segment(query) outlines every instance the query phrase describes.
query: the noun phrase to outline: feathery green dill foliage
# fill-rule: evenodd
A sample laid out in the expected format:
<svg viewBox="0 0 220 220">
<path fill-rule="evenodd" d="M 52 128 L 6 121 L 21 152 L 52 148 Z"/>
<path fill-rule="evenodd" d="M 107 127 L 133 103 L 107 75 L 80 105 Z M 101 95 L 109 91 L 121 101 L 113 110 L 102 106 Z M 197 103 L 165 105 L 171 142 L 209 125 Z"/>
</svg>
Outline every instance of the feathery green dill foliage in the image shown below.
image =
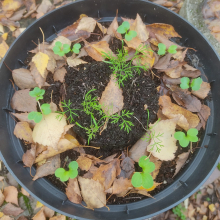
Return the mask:
<svg viewBox="0 0 220 220">
<path fill-rule="evenodd" d="M 179 205 L 172 209 L 172 212 L 178 216 L 178 220 L 186 220 L 186 216 L 182 213 L 187 209 L 184 208 L 186 207 L 183 207 L 180 203 Z"/>
<path fill-rule="evenodd" d="M 146 66 L 142 66 L 141 63 L 141 58 L 146 55 L 147 55 L 147 51 L 151 50 L 149 49 L 145 46 L 140 45 L 136 50 L 134 55 L 132 59 L 128 61 L 129 58 L 128 51 L 124 49 L 123 44 L 124 46 L 124 42 L 122 39 L 122 48 L 120 51 L 118 48 L 117 53 L 118 51 L 117 57 L 113 56 L 113 54 L 109 52 L 110 53 L 104 53 L 103 51 L 103 57 L 109 61 L 104 60 L 103 62 L 110 64 L 109 68 L 112 70 L 114 75 L 117 80 L 119 87 L 124 86 L 123 82 L 130 78 L 134 77 L 134 73 L 136 73 L 140 75 L 142 69 L 146 71 L 147 70 Z M 137 64 L 133 66 L 132 62 L 135 60 Z"/>
</svg>

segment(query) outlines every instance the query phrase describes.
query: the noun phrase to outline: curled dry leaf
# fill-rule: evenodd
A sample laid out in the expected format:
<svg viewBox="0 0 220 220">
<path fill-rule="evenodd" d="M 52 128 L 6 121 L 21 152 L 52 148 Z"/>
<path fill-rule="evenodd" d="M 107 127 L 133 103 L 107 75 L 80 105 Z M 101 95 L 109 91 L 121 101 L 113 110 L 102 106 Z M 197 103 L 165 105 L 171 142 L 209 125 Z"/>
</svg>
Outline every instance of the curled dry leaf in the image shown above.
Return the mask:
<svg viewBox="0 0 220 220">
<path fill-rule="evenodd" d="M 9 187 L 5 187 L 3 192 L 5 199 L 6 202 L 11 203 L 12 203 L 18 206 L 18 191 L 16 187 L 12 186 L 7 186 Z"/>
<path fill-rule="evenodd" d="M 96 208 L 100 208 L 104 206 L 106 206 L 106 194 L 105 194 L 103 185 L 99 183 L 99 182 L 92 179 L 87 179 L 82 177 L 78 177 L 79 185 L 80 183 L 81 192 L 83 199 L 87 205 L 87 208 L 93 209 Z"/>
<path fill-rule="evenodd" d="M 36 144 L 32 144 L 31 147 L 31 149 L 26 151 L 26 154 L 25 152 L 22 158 L 22 160 L 25 166 L 29 167 L 33 167 L 32 166 L 34 163 L 36 156 Z"/>
<path fill-rule="evenodd" d="M 135 162 L 129 157 L 125 157 L 122 159 L 121 166 L 121 171 L 120 176 L 124 177 L 122 178 L 126 178 L 130 179 L 132 174 L 135 172 L 134 164 Z"/>
<path fill-rule="evenodd" d="M 122 89 L 120 88 L 119 87 L 116 80 L 112 74 L 109 82 L 102 94 L 101 98 L 99 101 L 99 105 L 100 103 L 101 107 L 105 114 L 110 116 L 117 112 L 118 112 L 123 109 L 124 104 L 123 100 L 124 98 L 122 94 Z"/>
<path fill-rule="evenodd" d="M 50 220 L 66 220 L 66 216 L 62 215 L 58 215 L 60 216 L 55 216 L 49 219 Z"/>
<path fill-rule="evenodd" d="M 25 13 L 26 9 L 24 9 L 26 8 L 22 9 L 14 13 L 12 17 L 10 17 L 10 20 L 13 21 L 18 21 L 22 18 L 24 13 Z"/>
<path fill-rule="evenodd" d="M 29 120 L 28 118 L 28 114 L 30 113 L 11 113 L 12 115 L 16 117 L 19 121 L 24 122 L 28 122 L 28 123 L 30 127 L 31 128 L 35 128 L 33 127 L 37 124 L 32 120 Z"/>
<path fill-rule="evenodd" d="M 48 159 L 46 161 L 43 165 L 37 167 L 36 173 L 33 179 L 34 181 L 39 178 L 49 175 L 54 174 L 57 168 L 58 169 L 60 166 L 60 155 L 56 155 L 56 156 L 51 157 Z"/>
<path fill-rule="evenodd" d="M 79 187 L 78 181 L 77 178 L 73 178 L 75 179 L 69 179 L 68 185 L 66 189 L 66 194 L 69 200 L 74 203 L 79 204 L 81 204 L 82 200 L 81 193 Z"/>
<path fill-rule="evenodd" d="M 103 185 L 105 190 L 109 189 L 111 186 L 116 177 L 120 174 L 121 170 L 120 167 L 120 163 L 119 159 L 114 159 L 113 161 L 106 165 L 101 165 L 96 171 L 93 175 L 93 180 L 97 181 Z"/>
<path fill-rule="evenodd" d="M 202 82 L 200 89 L 196 91 L 192 90 L 192 94 L 196 96 L 201 99 L 205 99 L 207 96 L 209 92 L 211 87 L 210 88 L 210 84 L 206 82 Z"/>
<path fill-rule="evenodd" d="M 71 67 L 75 67 L 81 64 L 86 64 L 87 62 L 79 58 L 68 57 L 67 60 L 68 65 Z"/>
<path fill-rule="evenodd" d="M 176 169 L 174 174 L 173 177 L 178 173 L 185 163 L 188 158 L 189 154 L 190 154 L 190 150 L 187 152 L 185 152 L 177 156 L 176 161 L 175 159 L 176 163 Z"/>
<path fill-rule="evenodd" d="M 29 93 L 30 90 L 28 89 L 24 89 L 26 90 L 20 90 L 15 92 L 11 100 L 11 107 L 16 110 L 20 111 L 25 112 L 37 111 L 37 106 L 36 108 L 37 102 L 35 98 L 30 96 Z"/>
<path fill-rule="evenodd" d="M 186 65 L 183 65 L 183 71 L 181 73 L 181 77 L 185 77 L 196 78 L 200 76 L 201 75 L 201 71 L 192 67 L 193 66 L 189 66 L 188 64 L 184 64 Z"/>
<path fill-rule="evenodd" d="M 81 30 L 82 31 L 93 32 L 95 28 L 96 24 L 96 20 L 90 17 L 82 17 L 81 20 L 80 20 L 75 32 L 76 33 Z"/>
<path fill-rule="evenodd" d="M 36 213 L 36 214 L 33 218 L 33 220 L 46 220 L 46 219 L 43 209 L 40 210 L 40 211 Z"/>
<path fill-rule="evenodd" d="M 154 198 L 144 189 L 140 190 L 142 189 L 133 189 L 128 193 L 136 193 L 149 197 Z"/>
<path fill-rule="evenodd" d="M 16 217 L 17 216 L 23 212 L 25 210 L 23 210 L 19 207 L 17 207 L 13 205 L 10 203 L 9 203 L 5 205 L 2 211 L 5 215 L 8 215 Z"/>
<path fill-rule="evenodd" d="M 165 70 L 161 70 L 164 71 L 166 75 L 167 75 L 171 78 L 180 78 L 182 70 L 182 65 L 180 62 L 179 65 L 174 67 L 175 68 L 170 68 Z"/>
<path fill-rule="evenodd" d="M 167 120 L 163 120 L 150 125 L 151 130 L 151 134 L 154 134 L 154 138 L 151 139 L 150 143 L 147 148 L 147 152 L 152 152 L 152 155 L 156 157 L 161 160 L 165 160 L 166 161 L 174 159 L 175 155 L 174 155 L 177 149 L 176 142 L 176 138 L 175 140 L 174 136 L 176 125 L 176 120 L 174 119 L 171 119 Z M 159 148 L 159 153 L 158 151 Z"/>
<path fill-rule="evenodd" d="M 183 108 L 177 105 L 172 103 L 170 97 L 169 97 L 165 95 L 164 96 L 160 96 L 159 101 L 159 103 L 162 107 L 162 113 L 167 117 L 171 119 L 174 118 L 178 118 L 177 124 L 182 128 L 187 131 L 191 128 L 195 128 L 199 123 L 200 120 L 199 120 L 198 116 Z"/>
<path fill-rule="evenodd" d="M 2 41 L 0 43 L 0 57 L 3 58 L 8 50 L 9 48 L 9 47 L 6 42 L 2 39 Z"/>
<path fill-rule="evenodd" d="M 211 111 L 211 110 L 208 106 L 204 105 L 202 105 L 200 112 L 199 111 L 198 115 L 201 121 L 203 129 L 205 129 L 206 123 L 210 115 Z"/>
<path fill-rule="evenodd" d="M 60 139 L 57 146 L 57 149 L 51 148 L 53 147 L 48 147 L 47 150 L 43 151 L 42 153 L 38 155 L 35 161 L 35 163 L 37 163 L 45 159 L 49 158 L 53 156 L 61 153 L 68 150 L 72 149 L 76 147 L 79 147 L 79 144 L 77 140 L 73 137 L 71 138 L 74 139 L 75 143 L 72 141 L 70 141 L 66 139 Z"/>
<path fill-rule="evenodd" d="M 63 68 L 58 69 L 55 71 L 53 77 L 55 82 L 56 81 L 64 82 L 65 76 L 67 72 L 65 68 L 66 67 L 61 67 Z M 68 61 L 68 58 L 67 59 Z"/>
<path fill-rule="evenodd" d="M 0 205 L 1 207 L 4 202 L 5 200 L 5 197 L 1 190 L 0 191 Z"/>
<path fill-rule="evenodd" d="M 152 162 L 155 164 L 155 169 L 151 174 L 154 180 L 156 178 L 160 170 L 162 163 L 162 161 L 161 161 L 157 158 L 151 155 L 150 160 Z"/>
<path fill-rule="evenodd" d="M 18 122 L 15 127 L 14 131 L 14 135 L 18 138 L 22 140 L 27 141 L 27 142 L 32 143 L 33 141 L 32 135 L 32 131 L 28 123 L 29 122 Z"/>
<path fill-rule="evenodd" d="M 53 5 L 52 4 L 50 1 L 51 0 L 43 0 L 40 5 L 37 9 L 37 13 L 36 18 L 38 19 L 51 10 Z"/>
<path fill-rule="evenodd" d="M 173 84 L 174 85 L 181 84 L 181 78 L 177 78 L 175 79 L 171 78 L 166 75 L 164 75 L 163 78 L 163 82 L 166 84 Z"/>
<path fill-rule="evenodd" d="M 129 41 L 125 40 L 124 40 L 128 47 L 131 48 L 135 49 L 135 50 L 139 48 L 143 48 L 144 45 L 143 45 L 141 40 L 137 37 L 133 37 L 135 38 L 131 38 L 133 39 Z"/>
<path fill-rule="evenodd" d="M 117 32 L 118 25 L 117 16 L 113 19 L 113 20 L 108 29 L 107 30 L 107 34 L 112 36 L 113 38 L 115 35 L 116 38 L 121 39 L 122 39 L 122 38 L 121 34 Z"/>
<path fill-rule="evenodd" d="M 92 165 L 92 160 L 84 156 L 79 156 L 77 160 L 76 160 L 80 169 L 83 170 L 88 171 Z"/>
<path fill-rule="evenodd" d="M 112 161 L 112 159 L 113 161 L 117 154 L 118 153 L 116 153 L 112 155 L 107 157 L 104 159 L 102 160 L 106 163 L 108 163 Z"/>
<path fill-rule="evenodd" d="M 49 56 L 47 54 L 40 52 L 38 52 L 32 59 L 32 61 L 35 65 L 37 69 L 43 78 L 46 78 L 47 74 L 46 76 L 45 71 L 47 67 L 49 59 Z"/>
<path fill-rule="evenodd" d="M 103 26 L 98 22 L 96 23 L 99 28 L 103 34 L 106 34 L 107 32 L 107 28 L 106 28 Z"/>
<path fill-rule="evenodd" d="M 113 183 L 113 186 L 105 191 L 106 193 L 115 194 L 119 194 L 123 192 L 123 193 L 128 191 L 129 190 L 133 188 L 132 183 L 131 185 L 131 180 L 128 180 L 130 179 L 120 177 L 119 179 L 115 179 Z"/>
<path fill-rule="evenodd" d="M 55 211 L 45 206 L 42 207 L 42 208 L 45 215 L 45 217 L 50 218 L 54 216 L 55 212 Z"/>
<path fill-rule="evenodd" d="M 38 122 L 34 128 L 33 133 L 33 139 L 35 143 L 41 144 L 45 146 L 51 147 L 55 149 L 57 148 L 57 145 L 60 139 L 62 134 L 63 134 L 65 125 L 66 125 L 66 121 L 65 117 L 61 118 L 62 119 L 57 119 L 58 113 L 51 113 L 48 115 L 43 115 L 43 119 L 39 123 Z"/>
<path fill-rule="evenodd" d="M 170 62 L 172 55 L 169 53 L 167 54 L 161 58 L 159 60 L 156 64 L 155 66 L 154 64 L 154 68 L 160 70 L 167 69 L 170 64 Z"/>
<path fill-rule="evenodd" d="M 146 26 L 147 30 L 150 32 L 150 36 L 153 37 L 155 37 L 155 34 L 163 35 L 164 37 L 169 38 L 176 37 L 180 37 L 181 39 L 181 36 L 177 33 L 172 25 L 161 23 L 155 23 L 147 25 Z"/>
<path fill-rule="evenodd" d="M 181 50 L 176 52 L 176 53 L 171 56 L 174 58 L 174 59 L 180 61 L 178 62 L 183 62 L 184 60 L 188 49 L 183 50 L 185 51 L 181 51 Z"/>
</svg>

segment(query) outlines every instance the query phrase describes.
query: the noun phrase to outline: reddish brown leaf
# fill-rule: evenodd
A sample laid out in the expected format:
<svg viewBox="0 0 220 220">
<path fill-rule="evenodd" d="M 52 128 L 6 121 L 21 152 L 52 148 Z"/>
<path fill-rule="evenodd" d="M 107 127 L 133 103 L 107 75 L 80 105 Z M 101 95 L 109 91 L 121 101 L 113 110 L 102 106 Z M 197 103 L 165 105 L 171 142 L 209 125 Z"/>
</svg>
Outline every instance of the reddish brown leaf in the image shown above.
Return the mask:
<svg viewBox="0 0 220 220">
<path fill-rule="evenodd" d="M 31 143 L 33 142 L 32 134 L 32 130 L 29 125 L 28 122 L 18 122 L 15 127 L 14 131 L 14 135 L 18 138 L 20 139 L 28 142 Z"/>
<path fill-rule="evenodd" d="M 172 55 L 169 53 L 167 54 L 161 58 L 159 60 L 154 67 L 156 69 L 160 70 L 167 69 L 170 63 L 170 60 Z"/>
<path fill-rule="evenodd" d="M 120 176 L 123 176 L 123 178 L 127 178 L 129 179 L 135 170 L 134 165 L 135 162 L 129 157 L 126 157 L 124 156 L 121 163 L 121 168 L 122 170 L 120 171 L 124 171 L 123 173 L 121 172 Z M 122 155 L 124 155 L 123 153 Z"/>
<path fill-rule="evenodd" d="M 22 160 L 25 166 L 29 167 L 33 167 L 32 166 L 34 163 L 36 156 L 36 144 L 32 144 L 31 147 L 31 149 L 26 151 L 26 154 L 25 152 L 22 158 Z"/>
<path fill-rule="evenodd" d="M 185 77 L 196 78 L 200 76 L 201 75 L 201 71 L 192 67 L 187 64 L 186 63 L 183 67 L 183 71 L 181 73 L 181 77 Z"/>
<path fill-rule="evenodd" d="M 37 102 L 35 98 L 30 96 L 29 93 L 30 90 L 28 89 L 24 89 L 26 90 L 20 90 L 15 92 L 11 100 L 11 107 L 16 110 L 20 111 L 25 112 L 37 111 L 36 104 L 37 106 Z"/>
<path fill-rule="evenodd" d="M 69 179 L 68 185 L 66 189 L 66 194 L 69 200 L 74 203 L 79 204 L 81 204 L 82 200 L 81 194 L 80 191 L 78 182 L 77 178 L 73 178 L 75 179 Z"/>
<path fill-rule="evenodd" d="M 56 81 L 64 82 L 65 75 L 67 72 L 65 68 L 66 67 L 61 67 L 63 68 L 58 69 L 55 71 L 53 77 L 55 82 Z"/>
<path fill-rule="evenodd" d="M 17 216 L 23 212 L 24 210 L 23 211 L 20 207 L 16 207 L 10 203 L 9 203 L 5 205 L 2 211 L 5 215 L 8 215 L 16 217 Z"/>
<path fill-rule="evenodd" d="M 76 160 L 80 169 L 83 170 L 88 171 L 90 168 L 92 164 L 92 160 L 84 156 L 79 156 L 77 160 Z"/>
<path fill-rule="evenodd" d="M 203 129 L 205 129 L 206 123 L 210 115 L 211 111 L 211 110 L 208 106 L 204 105 L 202 105 L 200 112 L 199 111 L 198 115 L 201 121 Z"/>
<path fill-rule="evenodd" d="M 3 195 L 4 193 L 5 200 L 6 202 L 11 203 L 12 203 L 18 206 L 18 191 L 16 187 L 12 186 L 7 186 L 9 187 L 5 187 L 4 190 Z"/>
</svg>

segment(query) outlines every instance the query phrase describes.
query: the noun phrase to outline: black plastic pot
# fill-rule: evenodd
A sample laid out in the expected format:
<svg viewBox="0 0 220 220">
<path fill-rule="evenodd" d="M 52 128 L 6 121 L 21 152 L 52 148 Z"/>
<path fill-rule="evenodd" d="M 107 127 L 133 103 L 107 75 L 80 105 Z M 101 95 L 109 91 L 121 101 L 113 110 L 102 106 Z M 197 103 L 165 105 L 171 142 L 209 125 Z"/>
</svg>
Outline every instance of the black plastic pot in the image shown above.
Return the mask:
<svg viewBox="0 0 220 220">
<path fill-rule="evenodd" d="M 24 152 L 21 143 L 13 134 L 15 123 L 8 113 L 11 111 L 10 102 L 11 98 L 14 92 L 10 81 L 11 73 L 2 62 L 0 66 L 0 106 L 2 110 L 0 112 L 0 129 L 1 157 L 10 172 L 18 182 L 24 188 L 39 201 L 58 212 L 71 217 L 79 219 L 119 220 L 130 219 L 140 219 L 152 217 L 173 207 L 194 193 L 206 180 L 218 163 L 220 150 L 218 133 L 220 133 L 220 91 L 219 87 L 220 83 L 220 64 L 218 56 L 215 52 L 212 47 L 200 33 L 186 21 L 176 14 L 167 9 L 147 1 L 142 0 L 82 0 L 62 7 L 49 13 L 31 25 L 21 35 L 11 46 L 3 61 L 12 69 L 23 67 L 18 59 L 24 61 L 27 56 L 27 51 L 33 49 L 35 46 L 32 41 L 38 42 L 38 38 L 42 42 L 42 35 L 39 29 L 41 26 L 47 40 L 51 40 L 56 36 L 53 26 L 59 31 L 77 20 L 80 14 L 86 14 L 92 17 L 98 17 L 103 18 L 99 21 L 112 21 L 118 8 L 119 16 L 134 18 L 138 12 L 143 20 L 148 23 L 165 23 L 173 25 L 175 29 L 182 37 L 181 42 L 186 46 L 196 49 L 195 55 L 199 57 L 199 66 L 201 70 L 207 77 L 203 77 L 203 80 L 211 82 L 212 87 L 211 91 L 212 95 L 212 100 L 207 103 L 211 109 L 211 115 L 208 121 L 205 133 L 199 149 L 191 162 L 176 177 L 175 181 L 171 185 L 161 192 L 155 195 L 155 199 L 147 198 L 141 201 L 133 203 L 120 205 L 109 205 L 110 212 L 105 207 L 94 211 L 87 209 L 80 205 L 74 204 L 67 200 L 66 195 L 55 187 L 49 182 L 43 178 L 33 182 L 28 168 L 24 168 L 21 160 Z M 35 173 L 34 167 L 31 174 Z"/>
</svg>

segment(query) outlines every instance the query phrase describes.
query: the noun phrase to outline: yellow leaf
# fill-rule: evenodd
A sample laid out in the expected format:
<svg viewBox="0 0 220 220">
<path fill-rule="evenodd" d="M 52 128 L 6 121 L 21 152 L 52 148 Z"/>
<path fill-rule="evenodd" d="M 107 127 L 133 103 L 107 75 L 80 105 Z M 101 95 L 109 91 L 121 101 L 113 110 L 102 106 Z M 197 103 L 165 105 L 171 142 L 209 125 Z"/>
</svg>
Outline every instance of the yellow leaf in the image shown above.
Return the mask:
<svg viewBox="0 0 220 220">
<path fill-rule="evenodd" d="M 43 207 L 43 204 L 38 201 L 37 201 L 35 209 Z"/>
<path fill-rule="evenodd" d="M 22 5 L 22 1 L 20 0 L 4 0 L 2 3 L 2 7 L 3 11 L 15 11 Z"/>
<path fill-rule="evenodd" d="M 0 33 L 4 33 L 4 28 L 2 24 L 0 24 Z"/>
<path fill-rule="evenodd" d="M 9 48 L 9 47 L 4 40 L 0 43 L 0 57 L 4 58 L 2 57 L 4 57 L 6 53 Z"/>
<path fill-rule="evenodd" d="M 12 33 L 13 32 L 16 30 L 16 29 L 17 28 L 12 25 L 9 25 L 8 27 Z"/>
<path fill-rule="evenodd" d="M 4 213 L 2 212 L 0 212 L 0 217 L 3 217 L 4 215 Z"/>
<path fill-rule="evenodd" d="M 45 68 L 46 70 L 49 59 L 49 56 L 47 54 L 40 52 L 38 52 L 32 59 L 33 63 L 34 62 L 37 69 L 42 76 L 43 77 L 45 78 L 46 77 L 44 73 L 45 73 Z"/>
<path fill-rule="evenodd" d="M 8 33 L 4 33 L 2 36 L 3 40 L 5 40 L 6 42 L 8 35 Z"/>
</svg>

